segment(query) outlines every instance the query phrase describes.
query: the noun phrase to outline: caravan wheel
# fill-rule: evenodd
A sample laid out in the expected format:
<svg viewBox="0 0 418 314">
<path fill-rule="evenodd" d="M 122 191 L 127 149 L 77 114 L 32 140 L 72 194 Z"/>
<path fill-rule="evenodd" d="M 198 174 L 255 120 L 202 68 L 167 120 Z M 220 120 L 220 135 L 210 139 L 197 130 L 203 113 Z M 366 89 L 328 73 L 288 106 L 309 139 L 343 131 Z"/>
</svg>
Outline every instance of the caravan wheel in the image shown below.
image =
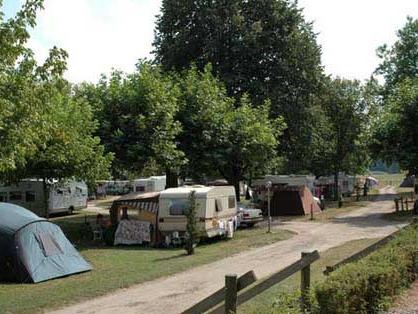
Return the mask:
<svg viewBox="0 0 418 314">
<path fill-rule="evenodd" d="M 74 208 L 73 206 L 70 206 L 68 210 L 68 214 L 71 215 L 73 214 Z"/>
</svg>

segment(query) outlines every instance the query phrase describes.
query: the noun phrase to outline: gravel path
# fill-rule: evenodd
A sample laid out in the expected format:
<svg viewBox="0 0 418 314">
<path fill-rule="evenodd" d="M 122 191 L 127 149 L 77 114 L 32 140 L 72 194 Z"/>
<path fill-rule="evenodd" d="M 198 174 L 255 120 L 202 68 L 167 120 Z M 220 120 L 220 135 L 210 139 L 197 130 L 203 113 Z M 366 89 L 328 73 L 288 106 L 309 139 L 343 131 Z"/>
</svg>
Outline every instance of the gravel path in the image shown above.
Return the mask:
<svg viewBox="0 0 418 314">
<path fill-rule="evenodd" d="M 392 222 L 382 219 L 382 214 L 393 211 L 393 189 L 388 187 L 381 190 L 381 196 L 374 202 L 368 206 L 337 217 L 327 223 L 311 222 L 285 222 L 273 228 L 293 230 L 298 234 L 287 240 L 278 242 L 268 246 L 257 248 L 205 265 L 201 266 L 167 277 L 158 279 L 133 286 L 127 289 L 119 290 L 107 295 L 58 310 L 52 313 L 77 313 L 81 314 L 94 313 L 179 313 L 222 287 L 225 274 L 232 273 L 242 274 L 250 270 L 254 270 L 258 279 L 265 277 L 290 264 L 298 259 L 302 251 L 318 250 L 321 252 L 349 241 L 364 238 L 372 238 L 383 237 L 395 231 L 404 225 L 398 222 Z"/>
<path fill-rule="evenodd" d="M 414 314 L 418 313 L 418 281 L 415 281 L 415 282 L 408 291 L 407 291 L 400 296 L 396 301 L 392 309 L 389 313 L 392 314 L 410 314 L 414 313 Z"/>
</svg>

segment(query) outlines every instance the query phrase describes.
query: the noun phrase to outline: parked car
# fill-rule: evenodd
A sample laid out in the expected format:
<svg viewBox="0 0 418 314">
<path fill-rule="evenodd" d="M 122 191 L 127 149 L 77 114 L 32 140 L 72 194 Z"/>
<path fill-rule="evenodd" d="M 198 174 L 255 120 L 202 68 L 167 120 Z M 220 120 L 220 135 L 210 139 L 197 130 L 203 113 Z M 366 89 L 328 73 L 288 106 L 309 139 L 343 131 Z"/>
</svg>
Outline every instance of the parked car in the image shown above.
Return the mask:
<svg viewBox="0 0 418 314">
<path fill-rule="evenodd" d="M 260 209 L 247 207 L 243 205 L 238 205 L 237 218 L 238 216 L 238 226 L 244 226 L 251 227 L 255 225 L 257 223 L 264 220 L 263 219 L 262 210 Z"/>
</svg>

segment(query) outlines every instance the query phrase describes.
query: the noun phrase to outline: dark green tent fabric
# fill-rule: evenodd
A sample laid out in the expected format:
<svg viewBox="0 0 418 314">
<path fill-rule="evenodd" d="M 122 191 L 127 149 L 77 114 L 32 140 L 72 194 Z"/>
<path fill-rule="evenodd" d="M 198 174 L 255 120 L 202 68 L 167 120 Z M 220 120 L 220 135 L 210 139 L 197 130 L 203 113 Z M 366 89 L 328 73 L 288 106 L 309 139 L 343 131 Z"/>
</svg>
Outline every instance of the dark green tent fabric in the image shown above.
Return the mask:
<svg viewBox="0 0 418 314">
<path fill-rule="evenodd" d="M 44 219 L 21 207 L 12 204 L 4 203 L 0 203 L 0 281 L 39 282 L 55 278 L 91 270 L 91 265 L 85 261 L 68 240 L 58 226 Z"/>
</svg>

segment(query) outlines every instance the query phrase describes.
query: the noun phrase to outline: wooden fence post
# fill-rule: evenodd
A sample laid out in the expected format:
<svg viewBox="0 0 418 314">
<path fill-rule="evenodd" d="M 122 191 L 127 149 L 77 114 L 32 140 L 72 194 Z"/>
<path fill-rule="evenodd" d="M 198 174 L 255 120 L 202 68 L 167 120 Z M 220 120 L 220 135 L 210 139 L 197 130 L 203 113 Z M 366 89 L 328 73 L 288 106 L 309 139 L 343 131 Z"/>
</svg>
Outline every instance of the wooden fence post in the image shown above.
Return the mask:
<svg viewBox="0 0 418 314">
<path fill-rule="evenodd" d="M 394 201 L 395 203 L 395 209 L 396 213 L 399 212 L 399 199 L 397 198 L 396 197 Z"/>
<path fill-rule="evenodd" d="M 401 211 L 404 211 L 404 205 L 403 198 L 402 196 L 400 200 L 401 202 Z"/>
<path fill-rule="evenodd" d="M 308 311 L 309 312 L 311 307 L 310 304 L 310 264 L 301 269 L 301 308 L 303 313 L 307 312 Z M 311 254 L 310 253 L 302 252 L 301 255 L 302 259 L 307 256 Z"/>
<path fill-rule="evenodd" d="M 408 198 L 406 198 L 405 203 L 406 207 L 406 211 L 409 211 Z"/>
<path fill-rule="evenodd" d="M 230 275 L 226 275 L 225 278 L 225 314 L 236 313 L 237 305 L 237 276 L 236 274 L 232 274 Z"/>
</svg>

